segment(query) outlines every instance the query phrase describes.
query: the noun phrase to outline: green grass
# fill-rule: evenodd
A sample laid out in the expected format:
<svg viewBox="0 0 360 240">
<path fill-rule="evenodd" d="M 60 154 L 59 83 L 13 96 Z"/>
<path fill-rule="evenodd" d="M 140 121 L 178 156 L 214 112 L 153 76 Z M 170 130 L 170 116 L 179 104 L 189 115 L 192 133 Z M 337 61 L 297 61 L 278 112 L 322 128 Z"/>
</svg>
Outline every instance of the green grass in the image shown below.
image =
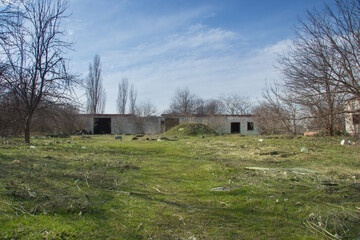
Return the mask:
<svg viewBox="0 0 360 240">
<path fill-rule="evenodd" d="M 285 136 L 268 137 L 264 136 L 245 137 L 234 135 L 181 138 L 177 141 L 146 141 L 147 136 L 132 142 L 132 136 L 124 136 L 123 141 L 115 140 L 113 136 L 92 136 L 88 139 L 77 136 L 66 139 L 32 138 L 32 149 L 20 139 L 10 139 L 8 143 L 0 146 L 0 239 L 337 239 L 355 239 L 360 236 L 360 146 L 340 146 L 341 138 L 315 137 L 306 137 L 289 138 Z M 211 191 L 214 187 L 225 191 Z M 300 151 L 305 146 L 308 152 Z M 256 170 L 247 167 L 265 168 Z"/>
</svg>

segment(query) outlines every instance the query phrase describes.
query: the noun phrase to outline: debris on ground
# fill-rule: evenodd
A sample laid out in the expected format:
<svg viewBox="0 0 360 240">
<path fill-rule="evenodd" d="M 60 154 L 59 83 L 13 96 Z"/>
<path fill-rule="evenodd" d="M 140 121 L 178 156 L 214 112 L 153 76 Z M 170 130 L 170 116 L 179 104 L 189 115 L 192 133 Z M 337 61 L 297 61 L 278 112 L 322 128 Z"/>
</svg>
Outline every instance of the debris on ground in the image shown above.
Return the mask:
<svg viewBox="0 0 360 240">
<path fill-rule="evenodd" d="M 314 170 L 303 168 L 272 168 L 254 167 L 245 167 L 245 170 L 261 171 L 265 171 L 282 172 L 291 172 L 297 174 L 315 174 L 320 172 Z"/>
<path fill-rule="evenodd" d="M 210 191 L 215 192 L 230 192 L 232 190 L 239 189 L 243 186 L 226 185 L 221 186 L 215 187 L 210 189 Z"/>
<path fill-rule="evenodd" d="M 337 186 L 338 184 L 336 182 L 332 181 L 325 180 L 320 182 L 322 185 L 329 186 Z"/>
<path fill-rule="evenodd" d="M 261 171 L 269 171 L 270 169 L 271 168 L 267 168 L 255 167 L 245 167 L 246 170 L 250 170 Z"/>
<path fill-rule="evenodd" d="M 300 150 L 300 152 L 304 153 L 308 153 L 309 152 L 308 148 L 304 147 L 303 146 Z"/>
<path fill-rule="evenodd" d="M 157 141 L 157 139 L 154 139 L 146 138 L 147 141 Z"/>
<path fill-rule="evenodd" d="M 286 152 L 274 151 L 270 152 L 264 153 L 260 153 L 260 155 L 278 155 L 283 153 L 287 153 Z"/>
<path fill-rule="evenodd" d="M 304 132 L 304 136 L 315 136 L 321 132 L 318 131 L 307 131 L 309 132 Z"/>
<path fill-rule="evenodd" d="M 352 142 L 348 140 L 343 139 L 340 143 L 342 146 L 347 145 L 352 145 Z"/>
</svg>

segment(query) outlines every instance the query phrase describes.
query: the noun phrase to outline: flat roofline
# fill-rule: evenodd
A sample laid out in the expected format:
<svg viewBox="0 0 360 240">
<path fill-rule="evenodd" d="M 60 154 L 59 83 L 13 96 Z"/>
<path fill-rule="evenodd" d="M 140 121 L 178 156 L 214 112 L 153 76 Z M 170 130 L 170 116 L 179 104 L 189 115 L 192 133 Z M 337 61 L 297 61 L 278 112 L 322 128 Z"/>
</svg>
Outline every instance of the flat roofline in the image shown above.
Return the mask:
<svg viewBox="0 0 360 240">
<path fill-rule="evenodd" d="M 89 117 L 101 117 L 103 118 L 108 117 L 112 118 L 110 117 L 137 117 L 136 115 L 132 114 L 79 114 L 80 116 Z M 157 117 L 159 116 L 143 116 L 140 118 L 152 118 Z"/>
<path fill-rule="evenodd" d="M 165 117 L 253 117 L 255 116 L 250 114 L 244 115 L 236 115 L 218 114 L 191 114 L 187 115 L 183 114 L 163 114 L 160 116 Z"/>
<path fill-rule="evenodd" d="M 93 117 L 120 117 L 120 116 L 122 117 L 126 117 L 135 116 L 134 114 L 78 114 L 82 116 Z"/>
</svg>

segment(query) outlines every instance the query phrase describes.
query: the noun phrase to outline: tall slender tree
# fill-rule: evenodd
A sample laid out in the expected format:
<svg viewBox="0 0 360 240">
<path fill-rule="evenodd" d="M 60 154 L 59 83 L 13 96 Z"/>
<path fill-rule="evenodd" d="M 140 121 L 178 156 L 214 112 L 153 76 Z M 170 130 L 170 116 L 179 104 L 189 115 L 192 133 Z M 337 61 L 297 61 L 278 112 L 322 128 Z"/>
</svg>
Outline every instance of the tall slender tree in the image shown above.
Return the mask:
<svg viewBox="0 0 360 240">
<path fill-rule="evenodd" d="M 127 101 L 128 97 L 128 89 L 129 87 L 127 78 L 123 78 L 119 84 L 118 87 L 117 105 L 117 109 L 119 114 L 125 114 L 126 110 Z"/>
<path fill-rule="evenodd" d="M 86 94 L 87 96 L 87 111 L 92 114 L 100 114 L 104 112 L 106 98 L 106 94 L 104 88 L 103 90 L 102 82 L 102 78 L 101 74 L 102 72 L 100 56 L 99 55 L 95 55 L 93 63 L 89 65 L 89 74 L 87 78 Z"/>
<path fill-rule="evenodd" d="M 131 84 L 129 94 L 129 112 L 130 114 L 134 114 L 134 115 L 136 114 L 137 102 L 136 104 L 137 96 L 137 91 L 134 86 L 135 85 Z"/>
</svg>

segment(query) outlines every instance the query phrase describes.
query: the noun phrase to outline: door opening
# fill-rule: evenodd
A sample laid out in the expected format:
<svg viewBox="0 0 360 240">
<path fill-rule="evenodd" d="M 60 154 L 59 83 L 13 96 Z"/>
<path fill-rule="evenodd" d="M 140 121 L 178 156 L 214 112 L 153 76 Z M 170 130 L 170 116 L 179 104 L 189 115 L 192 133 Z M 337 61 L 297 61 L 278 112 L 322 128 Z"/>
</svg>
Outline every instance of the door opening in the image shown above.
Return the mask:
<svg viewBox="0 0 360 240">
<path fill-rule="evenodd" d="M 240 122 L 232 122 L 231 125 L 231 132 L 232 134 L 236 133 L 240 133 Z"/>
<path fill-rule="evenodd" d="M 94 118 L 94 134 L 111 134 L 111 118 Z"/>
<path fill-rule="evenodd" d="M 177 118 L 165 118 L 163 128 L 164 132 L 178 125 L 179 125 L 179 119 Z"/>
</svg>

